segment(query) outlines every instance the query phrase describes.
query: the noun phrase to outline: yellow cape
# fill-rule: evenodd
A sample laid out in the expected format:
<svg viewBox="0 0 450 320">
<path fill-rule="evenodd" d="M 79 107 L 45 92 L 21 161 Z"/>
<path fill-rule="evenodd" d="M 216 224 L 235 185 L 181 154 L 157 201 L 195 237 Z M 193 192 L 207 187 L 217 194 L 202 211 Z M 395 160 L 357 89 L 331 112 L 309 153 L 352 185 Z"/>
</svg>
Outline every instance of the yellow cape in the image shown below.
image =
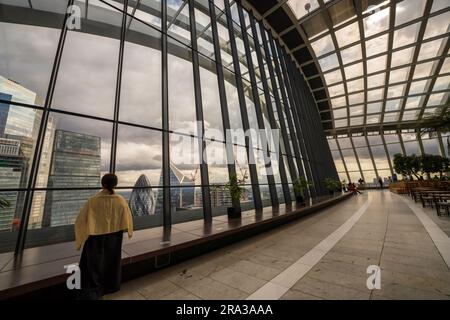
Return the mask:
<svg viewBox="0 0 450 320">
<path fill-rule="evenodd" d="M 120 231 L 128 231 L 128 236 L 131 237 L 133 232 L 133 223 L 131 211 L 125 199 L 117 193 L 111 194 L 107 190 L 103 190 L 88 200 L 81 210 L 75 222 L 76 249 L 79 250 L 90 235 L 100 235 L 112 233 Z"/>
</svg>

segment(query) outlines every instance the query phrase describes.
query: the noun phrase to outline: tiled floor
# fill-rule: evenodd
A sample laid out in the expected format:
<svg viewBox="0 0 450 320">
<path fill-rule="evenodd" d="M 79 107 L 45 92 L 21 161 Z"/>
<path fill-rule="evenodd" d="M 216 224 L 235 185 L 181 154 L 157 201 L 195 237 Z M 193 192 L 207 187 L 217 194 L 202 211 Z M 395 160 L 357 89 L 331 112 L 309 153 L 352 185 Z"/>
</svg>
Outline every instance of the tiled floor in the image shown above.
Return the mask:
<svg viewBox="0 0 450 320">
<path fill-rule="evenodd" d="M 450 299 L 450 268 L 442 258 L 450 254 L 450 239 L 446 233 L 450 226 L 450 217 L 437 217 L 433 209 L 423 209 L 409 198 L 393 194 L 388 191 L 370 191 L 308 217 L 246 240 L 124 284 L 121 291 L 105 298 L 110 299 L 321 299 Z M 381 266 L 381 288 L 372 290 L 367 289 L 367 268 L 371 265 Z M 419 219 L 420 213 L 427 217 L 427 230 Z M 435 245 L 437 235 L 428 232 L 440 234 L 439 245 Z"/>
</svg>

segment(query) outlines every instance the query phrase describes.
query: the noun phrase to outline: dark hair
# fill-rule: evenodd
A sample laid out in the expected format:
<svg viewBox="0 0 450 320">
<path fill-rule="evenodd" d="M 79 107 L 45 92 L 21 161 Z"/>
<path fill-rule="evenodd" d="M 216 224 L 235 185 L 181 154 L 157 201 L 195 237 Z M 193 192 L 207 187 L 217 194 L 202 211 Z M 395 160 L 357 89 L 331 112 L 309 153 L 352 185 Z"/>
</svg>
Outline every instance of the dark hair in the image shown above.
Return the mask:
<svg viewBox="0 0 450 320">
<path fill-rule="evenodd" d="M 107 189 L 110 193 L 110 194 L 114 194 L 114 190 L 113 189 L 117 186 L 118 182 L 118 179 L 116 175 L 111 173 L 108 173 L 103 176 L 101 181 L 103 188 Z"/>
</svg>

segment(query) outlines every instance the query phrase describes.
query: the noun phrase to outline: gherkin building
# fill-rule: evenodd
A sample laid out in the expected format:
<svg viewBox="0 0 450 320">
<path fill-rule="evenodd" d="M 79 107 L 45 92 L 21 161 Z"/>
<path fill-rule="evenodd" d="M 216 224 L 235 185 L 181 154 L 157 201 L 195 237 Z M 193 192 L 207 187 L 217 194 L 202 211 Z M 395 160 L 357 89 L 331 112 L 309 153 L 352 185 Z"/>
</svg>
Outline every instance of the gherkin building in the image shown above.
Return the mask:
<svg viewBox="0 0 450 320">
<path fill-rule="evenodd" d="M 145 174 L 142 174 L 136 182 L 130 197 L 129 203 L 133 216 L 143 216 L 150 215 L 154 214 L 155 204 L 155 197 L 149 180 Z"/>
</svg>

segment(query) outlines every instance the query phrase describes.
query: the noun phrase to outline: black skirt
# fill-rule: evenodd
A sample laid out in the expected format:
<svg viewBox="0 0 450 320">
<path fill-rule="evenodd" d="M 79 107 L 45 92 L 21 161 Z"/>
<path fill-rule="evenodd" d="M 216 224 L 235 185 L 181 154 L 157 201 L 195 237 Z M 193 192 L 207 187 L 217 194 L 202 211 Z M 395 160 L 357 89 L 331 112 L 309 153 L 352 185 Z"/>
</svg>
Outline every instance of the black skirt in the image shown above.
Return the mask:
<svg viewBox="0 0 450 320">
<path fill-rule="evenodd" d="M 89 236 L 84 245 L 79 265 L 81 278 L 81 290 L 78 291 L 78 299 L 89 300 L 95 300 L 100 298 L 104 295 L 119 291 L 121 282 L 121 254 L 123 235 L 123 231 L 103 235 Z"/>
</svg>

